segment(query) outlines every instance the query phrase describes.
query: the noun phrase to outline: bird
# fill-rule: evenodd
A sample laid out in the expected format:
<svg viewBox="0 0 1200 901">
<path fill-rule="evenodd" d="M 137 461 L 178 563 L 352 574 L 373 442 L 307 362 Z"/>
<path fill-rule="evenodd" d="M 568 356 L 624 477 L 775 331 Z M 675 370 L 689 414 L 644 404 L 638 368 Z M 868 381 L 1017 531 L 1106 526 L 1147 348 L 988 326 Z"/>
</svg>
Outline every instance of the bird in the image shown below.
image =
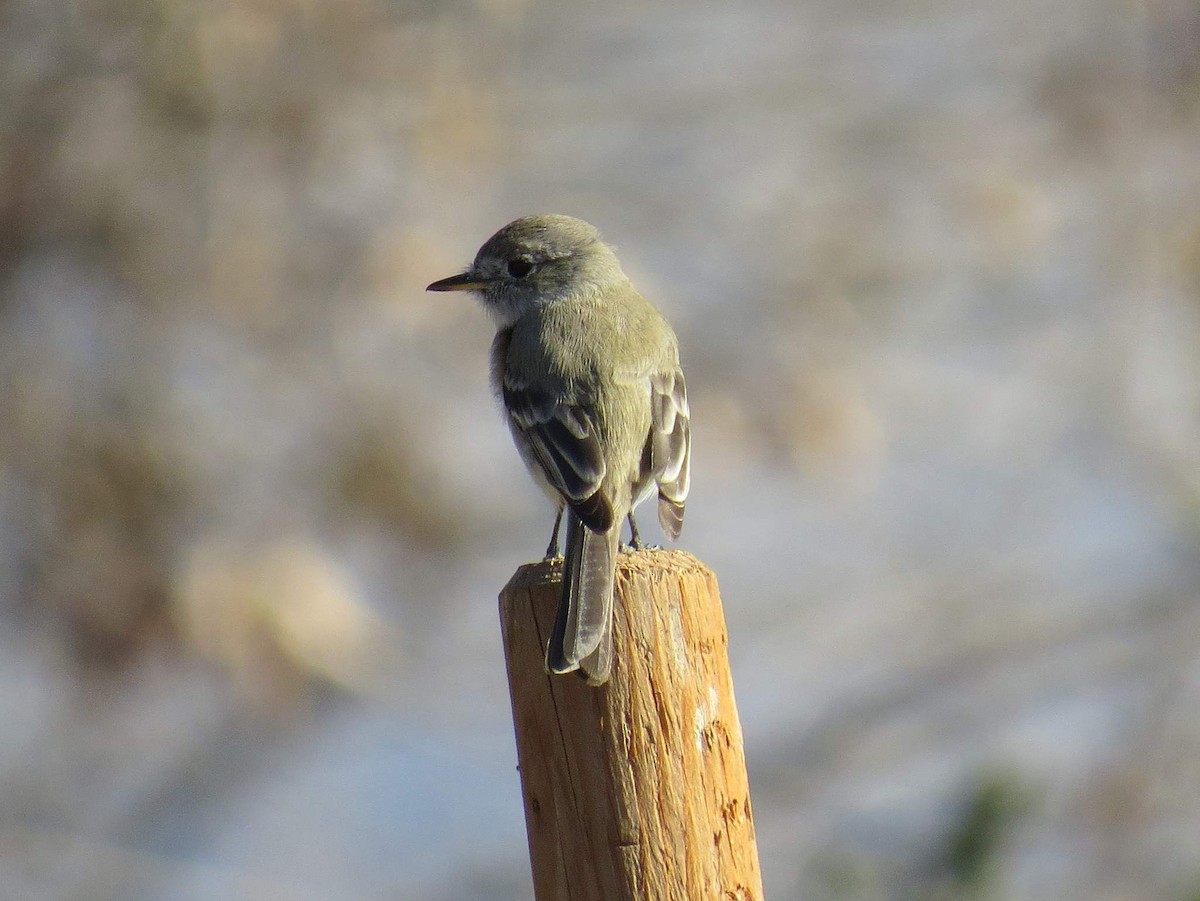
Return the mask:
<svg viewBox="0 0 1200 901">
<path fill-rule="evenodd" d="M 612 668 L 612 616 L 615 570 L 623 522 L 628 520 L 632 549 L 642 549 L 633 509 L 657 493 L 658 520 L 665 536 L 673 542 L 680 535 L 690 480 L 690 414 L 676 335 L 665 319 L 635 288 L 596 228 L 579 218 L 540 213 L 510 221 L 483 244 L 467 271 L 429 284 L 426 290 L 474 292 L 497 327 L 490 354 L 490 380 L 523 463 L 557 508 L 547 559 L 557 558 L 560 523 L 566 518 L 562 589 L 544 663 L 549 673 L 580 672 L 592 686 L 606 683 Z"/>
</svg>

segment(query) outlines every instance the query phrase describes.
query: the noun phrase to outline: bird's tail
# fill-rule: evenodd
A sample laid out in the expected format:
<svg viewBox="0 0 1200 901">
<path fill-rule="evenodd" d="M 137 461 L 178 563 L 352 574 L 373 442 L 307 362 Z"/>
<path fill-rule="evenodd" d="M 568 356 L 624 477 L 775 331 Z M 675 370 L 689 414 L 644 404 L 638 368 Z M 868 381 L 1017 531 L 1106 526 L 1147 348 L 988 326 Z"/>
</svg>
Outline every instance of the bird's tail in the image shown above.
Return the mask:
<svg viewBox="0 0 1200 901">
<path fill-rule="evenodd" d="M 589 530 L 571 510 L 568 515 L 562 591 L 553 629 L 547 649 L 546 666 L 552 673 L 566 673 L 582 668 L 590 684 L 599 685 L 608 679 L 612 660 L 612 614 L 615 567 L 621 521 L 604 533 Z"/>
</svg>

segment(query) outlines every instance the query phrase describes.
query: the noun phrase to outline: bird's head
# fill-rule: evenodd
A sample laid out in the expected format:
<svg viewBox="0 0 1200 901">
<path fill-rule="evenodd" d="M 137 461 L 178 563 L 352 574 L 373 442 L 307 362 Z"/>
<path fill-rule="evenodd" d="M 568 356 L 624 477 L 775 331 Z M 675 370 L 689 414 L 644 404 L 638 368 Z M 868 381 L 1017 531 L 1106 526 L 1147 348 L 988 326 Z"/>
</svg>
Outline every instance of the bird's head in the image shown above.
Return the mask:
<svg viewBox="0 0 1200 901">
<path fill-rule="evenodd" d="M 537 307 L 626 280 L 616 257 L 593 226 L 571 216 L 542 214 L 520 218 L 506 225 L 484 243 L 467 272 L 434 282 L 426 288 L 431 291 L 476 291 L 501 328 L 510 324 Z"/>
</svg>

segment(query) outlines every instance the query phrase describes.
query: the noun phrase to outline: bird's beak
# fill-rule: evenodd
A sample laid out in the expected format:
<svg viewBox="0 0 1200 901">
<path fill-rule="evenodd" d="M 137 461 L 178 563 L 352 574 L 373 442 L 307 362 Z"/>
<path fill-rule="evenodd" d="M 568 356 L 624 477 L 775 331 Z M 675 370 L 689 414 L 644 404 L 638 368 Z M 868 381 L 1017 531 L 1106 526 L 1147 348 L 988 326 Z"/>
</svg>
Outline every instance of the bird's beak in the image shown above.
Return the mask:
<svg viewBox="0 0 1200 901">
<path fill-rule="evenodd" d="M 467 272 L 436 281 L 427 286 L 426 290 L 439 292 L 460 291 L 483 290 L 489 285 L 490 280 L 474 271 Z"/>
</svg>

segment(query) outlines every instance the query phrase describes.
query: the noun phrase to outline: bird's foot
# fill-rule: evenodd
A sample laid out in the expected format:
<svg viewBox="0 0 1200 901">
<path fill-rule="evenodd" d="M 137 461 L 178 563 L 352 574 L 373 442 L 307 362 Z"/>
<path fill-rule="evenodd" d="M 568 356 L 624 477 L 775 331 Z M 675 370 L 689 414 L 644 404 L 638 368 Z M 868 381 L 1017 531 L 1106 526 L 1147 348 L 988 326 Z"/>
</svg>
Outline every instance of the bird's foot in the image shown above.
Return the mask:
<svg viewBox="0 0 1200 901">
<path fill-rule="evenodd" d="M 543 562 L 552 562 L 563 559 L 563 555 L 559 553 L 559 530 L 563 513 L 563 509 L 561 506 L 557 511 L 551 538 L 543 558 Z"/>
<path fill-rule="evenodd" d="M 629 551 L 634 552 L 641 551 L 643 546 L 632 510 L 627 515 L 630 531 L 630 541 L 626 547 Z"/>
<path fill-rule="evenodd" d="M 631 553 L 642 552 L 653 552 L 663 550 L 663 546 L 656 544 L 646 544 L 640 541 L 634 542 L 622 543 L 619 548 L 621 552 L 627 552 Z"/>
</svg>

